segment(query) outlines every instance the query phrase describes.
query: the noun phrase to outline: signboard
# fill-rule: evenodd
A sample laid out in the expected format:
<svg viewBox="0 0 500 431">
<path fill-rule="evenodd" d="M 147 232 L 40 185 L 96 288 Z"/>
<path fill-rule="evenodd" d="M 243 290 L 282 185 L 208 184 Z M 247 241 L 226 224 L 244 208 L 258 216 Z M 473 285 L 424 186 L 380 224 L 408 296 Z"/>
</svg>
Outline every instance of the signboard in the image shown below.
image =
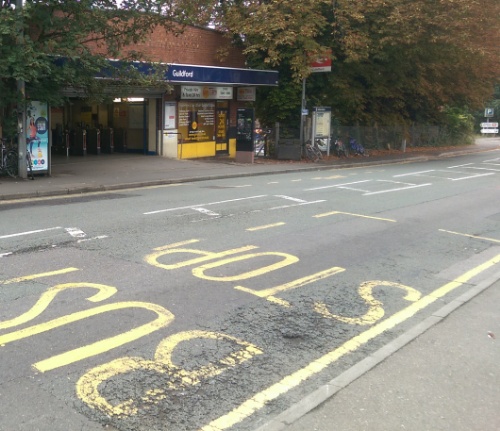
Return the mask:
<svg viewBox="0 0 500 431">
<path fill-rule="evenodd" d="M 215 102 L 180 102 L 178 106 L 178 129 L 183 137 L 184 142 L 204 142 L 214 140 L 215 114 Z"/>
<path fill-rule="evenodd" d="M 278 85 L 278 71 L 217 67 L 185 65 L 181 64 L 168 64 L 167 79 L 170 82 L 185 83 L 205 83 L 208 85 L 265 85 L 274 86 Z M 148 63 L 143 64 L 148 65 Z"/>
<path fill-rule="evenodd" d="M 481 133 L 484 134 L 498 134 L 499 132 L 499 123 L 497 122 L 492 122 L 486 121 L 488 122 L 483 122 L 480 124 L 482 129 L 481 128 Z"/>
<path fill-rule="evenodd" d="M 208 99 L 227 100 L 231 100 L 233 97 L 233 88 L 231 87 L 200 86 L 181 86 L 181 99 Z"/>
<path fill-rule="evenodd" d="M 330 135 L 331 112 L 331 108 L 327 107 L 318 107 L 314 109 L 315 133 L 315 137 L 329 137 Z"/>
<path fill-rule="evenodd" d="M 49 171 L 49 136 L 48 107 L 47 103 L 44 103 L 36 101 L 31 101 L 27 111 L 28 115 L 27 117 L 26 136 L 27 151 L 30 152 L 32 161 L 32 168 L 34 172 L 39 172 Z"/>
<path fill-rule="evenodd" d="M 256 88 L 254 87 L 238 87 L 237 90 L 237 100 L 240 101 L 255 101 L 256 99 Z"/>
<path fill-rule="evenodd" d="M 309 65 L 312 73 L 313 72 L 330 72 L 332 67 L 332 60 L 330 56 L 326 56 L 324 57 L 317 58 L 313 60 L 309 63 Z M 328 53 L 331 54 L 331 51 Z"/>
<path fill-rule="evenodd" d="M 318 144 L 320 147 L 321 151 L 326 151 L 329 155 L 329 142 L 330 138 L 331 118 L 331 107 L 315 107 L 313 110 L 313 130 L 312 130 L 314 141 L 318 140 Z"/>
<path fill-rule="evenodd" d="M 227 131 L 228 113 L 227 109 L 218 109 L 217 111 L 216 138 L 216 142 L 221 143 L 223 143 L 227 141 Z"/>
<path fill-rule="evenodd" d="M 494 116 L 494 109 L 492 108 L 487 108 L 486 107 L 485 112 L 484 116 L 487 118 L 490 118 Z"/>
</svg>

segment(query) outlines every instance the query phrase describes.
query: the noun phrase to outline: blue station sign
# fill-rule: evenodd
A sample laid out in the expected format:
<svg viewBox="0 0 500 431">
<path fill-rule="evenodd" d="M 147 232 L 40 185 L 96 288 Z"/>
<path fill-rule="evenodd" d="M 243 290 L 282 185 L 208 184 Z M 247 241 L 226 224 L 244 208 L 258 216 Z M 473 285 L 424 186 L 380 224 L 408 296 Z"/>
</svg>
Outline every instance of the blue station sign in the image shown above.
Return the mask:
<svg viewBox="0 0 500 431">
<path fill-rule="evenodd" d="M 210 84 L 233 85 L 249 85 L 274 86 L 278 85 L 278 71 L 272 71 L 262 70 L 216 67 L 176 64 L 169 64 L 167 71 L 167 81 L 175 83 L 199 83 Z"/>
</svg>

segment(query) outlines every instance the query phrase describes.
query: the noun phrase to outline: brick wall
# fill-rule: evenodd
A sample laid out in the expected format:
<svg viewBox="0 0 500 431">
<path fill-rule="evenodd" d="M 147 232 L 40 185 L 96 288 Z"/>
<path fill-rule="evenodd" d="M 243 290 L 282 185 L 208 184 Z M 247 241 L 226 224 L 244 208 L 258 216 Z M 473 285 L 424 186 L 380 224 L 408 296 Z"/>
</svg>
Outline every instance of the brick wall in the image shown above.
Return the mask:
<svg viewBox="0 0 500 431">
<path fill-rule="evenodd" d="M 147 60 L 171 63 L 187 64 L 207 66 L 215 66 L 241 68 L 245 68 L 245 58 L 240 49 L 232 45 L 230 40 L 221 33 L 212 29 L 193 27 L 186 27 L 181 35 L 177 35 L 170 33 L 166 33 L 164 29 L 158 28 L 152 33 L 149 39 L 141 43 L 128 47 L 123 51 L 137 51 L 143 53 Z M 229 54 L 221 59 L 218 53 L 222 49 Z"/>
</svg>

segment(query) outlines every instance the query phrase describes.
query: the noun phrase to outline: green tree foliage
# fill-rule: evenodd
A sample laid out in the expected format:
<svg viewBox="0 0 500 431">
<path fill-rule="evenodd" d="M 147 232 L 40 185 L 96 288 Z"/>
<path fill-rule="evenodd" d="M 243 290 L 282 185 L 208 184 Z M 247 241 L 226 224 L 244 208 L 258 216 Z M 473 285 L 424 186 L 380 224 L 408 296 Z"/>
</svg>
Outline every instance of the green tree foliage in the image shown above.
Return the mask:
<svg viewBox="0 0 500 431">
<path fill-rule="evenodd" d="M 441 122 L 446 120 L 443 115 L 443 106 L 456 106 L 474 109 L 482 105 L 491 95 L 494 81 L 499 79 L 500 55 L 498 48 L 500 41 L 500 2 L 495 0 L 269 0 L 226 0 L 218 3 L 217 25 L 226 29 L 238 38 L 251 58 L 252 65 L 278 68 L 285 84 L 307 78 L 307 91 L 310 107 L 316 104 L 332 106 L 334 114 L 344 122 L 377 123 Z M 333 68 L 331 73 L 310 74 L 308 66 L 311 56 L 323 56 L 329 49 L 332 53 Z M 300 101 L 300 90 L 295 93 Z"/>
<path fill-rule="evenodd" d="M 166 84 L 160 79 L 164 71 L 159 65 L 148 74 L 138 73 L 135 67 L 129 65 L 111 70 L 105 60 L 109 58 L 119 58 L 125 60 L 148 60 L 139 53 L 126 49 L 129 45 L 145 40 L 154 28 L 161 27 L 167 32 L 181 32 L 184 24 L 192 21 L 195 1 L 187 0 L 170 1 L 166 0 L 25 0 L 23 8 L 16 8 L 16 0 L 0 0 L 0 127 L 11 132 L 15 121 L 11 107 L 16 105 L 19 96 L 15 82 L 21 80 L 26 81 L 26 97 L 55 104 L 60 103 L 62 99 L 61 89 L 70 87 L 83 96 L 91 98 L 100 98 L 104 96 L 102 81 L 93 78 L 107 66 L 108 78 L 120 78 L 117 92 L 126 90 L 128 84 L 148 86 Z M 106 84 L 119 81 L 106 80 Z"/>
</svg>

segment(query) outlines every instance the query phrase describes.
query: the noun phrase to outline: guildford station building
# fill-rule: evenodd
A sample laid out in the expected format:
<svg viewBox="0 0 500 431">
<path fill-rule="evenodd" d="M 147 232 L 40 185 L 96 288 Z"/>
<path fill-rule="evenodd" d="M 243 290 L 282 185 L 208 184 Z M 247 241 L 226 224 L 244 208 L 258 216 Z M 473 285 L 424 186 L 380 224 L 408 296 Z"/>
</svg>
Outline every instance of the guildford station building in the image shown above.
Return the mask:
<svg viewBox="0 0 500 431">
<path fill-rule="evenodd" d="M 254 70 L 246 67 L 244 55 L 220 32 L 207 28 L 187 27 L 181 35 L 177 36 L 160 31 L 153 32 L 149 40 L 134 47 L 153 62 L 160 62 L 168 65 L 165 80 L 172 86 L 170 92 L 153 88 L 134 88 L 125 96 L 117 94 L 112 102 L 105 104 L 91 104 L 69 90 L 70 102 L 63 107 L 51 107 L 49 118 L 52 149 L 76 156 L 114 152 L 130 152 L 182 159 L 236 154 L 236 139 L 238 127 L 238 111 L 251 107 L 259 87 L 278 85 L 278 74 L 274 71 Z M 216 54 L 222 50 L 228 53 L 221 61 Z"/>
</svg>

